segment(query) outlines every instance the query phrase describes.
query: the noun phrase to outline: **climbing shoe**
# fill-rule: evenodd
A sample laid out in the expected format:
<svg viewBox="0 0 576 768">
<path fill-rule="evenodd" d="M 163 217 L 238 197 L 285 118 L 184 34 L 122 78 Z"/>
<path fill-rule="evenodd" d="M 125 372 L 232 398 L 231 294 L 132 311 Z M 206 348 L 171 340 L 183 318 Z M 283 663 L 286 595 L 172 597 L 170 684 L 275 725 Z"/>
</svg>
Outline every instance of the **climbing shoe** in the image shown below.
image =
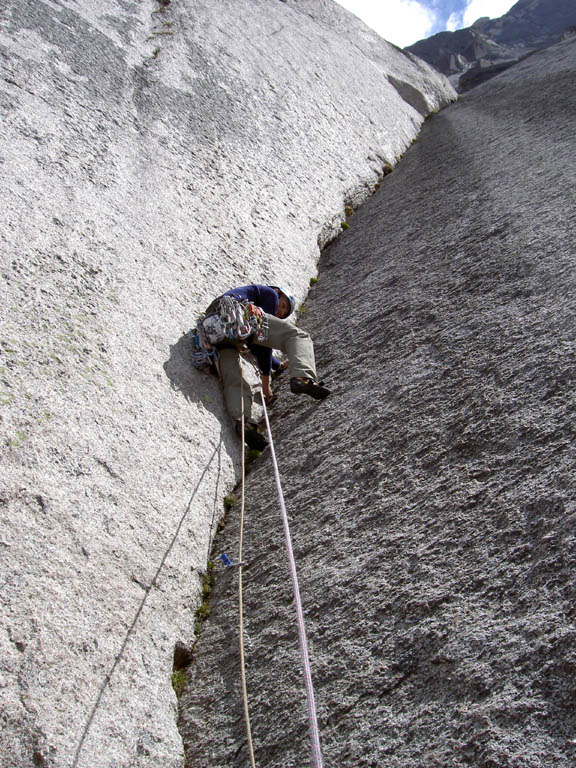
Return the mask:
<svg viewBox="0 0 576 768">
<path fill-rule="evenodd" d="M 297 378 L 290 378 L 290 388 L 292 393 L 297 394 L 307 394 L 316 399 L 320 400 L 325 398 L 330 394 L 330 390 L 323 386 L 323 382 L 316 382 L 311 379 Z"/>
<path fill-rule="evenodd" d="M 256 450 L 261 452 L 268 446 L 268 442 L 264 435 L 259 432 L 256 424 L 248 422 L 245 424 L 244 435 L 244 443 L 251 449 Z M 242 430 L 242 426 L 240 421 L 236 421 L 236 431 L 239 436 L 241 436 Z"/>
</svg>

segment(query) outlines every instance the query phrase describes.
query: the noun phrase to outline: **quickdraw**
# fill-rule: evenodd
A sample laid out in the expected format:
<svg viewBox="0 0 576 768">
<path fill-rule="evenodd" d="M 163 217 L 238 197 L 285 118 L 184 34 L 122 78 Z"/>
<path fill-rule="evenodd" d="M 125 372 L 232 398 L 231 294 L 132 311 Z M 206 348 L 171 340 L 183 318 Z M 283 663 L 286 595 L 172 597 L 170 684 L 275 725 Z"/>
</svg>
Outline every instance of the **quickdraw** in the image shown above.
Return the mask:
<svg viewBox="0 0 576 768">
<path fill-rule="evenodd" d="M 262 338 L 266 327 L 265 315 L 259 307 L 249 301 L 240 301 L 229 295 L 223 295 L 214 300 L 203 314 L 199 316 L 197 326 L 192 332 L 192 350 L 191 357 L 192 363 L 198 370 L 211 371 L 216 365 L 217 351 L 218 345 L 231 344 L 243 345 L 250 338 L 257 340 Z"/>
</svg>

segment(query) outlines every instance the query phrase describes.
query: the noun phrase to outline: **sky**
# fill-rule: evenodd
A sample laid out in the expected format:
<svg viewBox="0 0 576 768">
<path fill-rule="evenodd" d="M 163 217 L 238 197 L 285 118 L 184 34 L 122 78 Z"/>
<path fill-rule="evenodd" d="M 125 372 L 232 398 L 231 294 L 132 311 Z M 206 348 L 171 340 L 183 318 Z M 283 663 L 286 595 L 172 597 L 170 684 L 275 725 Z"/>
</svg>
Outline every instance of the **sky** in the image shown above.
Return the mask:
<svg viewBox="0 0 576 768">
<path fill-rule="evenodd" d="M 438 32 L 446 30 L 452 31 L 469 26 L 480 17 L 498 18 L 503 15 L 515 4 L 516 0 L 335 0 L 341 5 L 349 10 L 361 19 L 381 36 L 400 47 L 404 47 Z"/>
</svg>

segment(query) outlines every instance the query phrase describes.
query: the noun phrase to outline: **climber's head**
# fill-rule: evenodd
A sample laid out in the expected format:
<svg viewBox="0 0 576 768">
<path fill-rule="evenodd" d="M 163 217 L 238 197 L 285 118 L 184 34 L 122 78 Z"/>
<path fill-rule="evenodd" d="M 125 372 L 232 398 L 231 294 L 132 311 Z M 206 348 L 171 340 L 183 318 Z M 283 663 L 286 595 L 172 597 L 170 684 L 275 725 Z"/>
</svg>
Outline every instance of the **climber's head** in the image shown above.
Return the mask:
<svg viewBox="0 0 576 768">
<path fill-rule="evenodd" d="M 287 318 L 294 311 L 295 305 L 295 299 L 280 288 L 276 286 L 270 286 L 277 292 L 279 301 L 276 316 L 282 319 Z"/>
</svg>

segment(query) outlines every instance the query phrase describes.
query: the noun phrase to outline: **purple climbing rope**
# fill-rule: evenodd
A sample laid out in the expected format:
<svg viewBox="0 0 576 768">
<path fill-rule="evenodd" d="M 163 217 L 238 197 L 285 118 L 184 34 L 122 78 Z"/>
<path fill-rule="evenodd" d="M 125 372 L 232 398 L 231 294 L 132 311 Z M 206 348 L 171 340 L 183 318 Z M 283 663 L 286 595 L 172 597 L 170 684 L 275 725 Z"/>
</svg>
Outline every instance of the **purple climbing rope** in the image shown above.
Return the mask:
<svg viewBox="0 0 576 768">
<path fill-rule="evenodd" d="M 300 652 L 306 687 L 308 714 L 312 747 L 314 768 L 323 768 L 315 701 L 302 606 L 294 556 L 287 514 L 274 447 L 266 406 L 262 395 L 262 401 L 269 440 L 269 444 L 274 470 L 281 511 L 288 557 L 297 616 Z"/>
</svg>

